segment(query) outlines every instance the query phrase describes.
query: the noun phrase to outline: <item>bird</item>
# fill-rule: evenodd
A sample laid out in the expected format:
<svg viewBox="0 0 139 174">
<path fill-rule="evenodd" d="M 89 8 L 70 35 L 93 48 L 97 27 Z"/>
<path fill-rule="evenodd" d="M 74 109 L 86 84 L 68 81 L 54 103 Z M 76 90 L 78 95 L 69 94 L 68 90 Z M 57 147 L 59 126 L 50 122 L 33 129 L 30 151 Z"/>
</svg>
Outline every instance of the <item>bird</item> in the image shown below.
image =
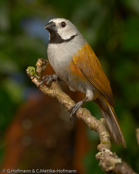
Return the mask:
<svg viewBox="0 0 139 174">
<path fill-rule="evenodd" d="M 47 50 L 48 59 L 50 64 L 56 73 L 57 74 L 48 75 L 43 78 L 43 83 L 46 79 L 48 85 L 54 80 L 61 80 L 65 82 L 69 87 L 71 91 L 79 91 L 85 94 L 85 98 L 81 101 L 77 102 L 75 105 L 70 108 L 71 116 L 73 116 L 76 112 L 85 102 L 93 100 L 98 106 L 103 117 L 105 118 L 107 125 L 109 131 L 112 139 L 118 145 L 122 144 L 126 148 L 126 143 L 119 124 L 116 114 L 114 110 L 114 101 L 110 83 L 108 79 L 103 70 L 99 60 L 91 47 L 80 32 L 72 22 L 67 19 L 61 18 L 54 18 L 49 21 L 44 27 L 49 33 L 49 40 Z"/>
</svg>

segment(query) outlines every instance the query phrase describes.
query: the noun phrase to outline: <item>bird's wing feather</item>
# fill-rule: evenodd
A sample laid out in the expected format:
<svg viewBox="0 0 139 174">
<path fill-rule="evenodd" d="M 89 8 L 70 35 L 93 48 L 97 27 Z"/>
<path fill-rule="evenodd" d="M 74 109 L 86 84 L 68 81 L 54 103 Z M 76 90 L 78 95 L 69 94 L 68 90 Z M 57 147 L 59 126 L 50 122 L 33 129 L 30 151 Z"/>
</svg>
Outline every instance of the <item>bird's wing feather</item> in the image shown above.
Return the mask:
<svg viewBox="0 0 139 174">
<path fill-rule="evenodd" d="M 114 105 L 113 98 L 113 96 L 109 81 L 104 72 L 102 69 L 101 65 L 99 61 L 91 47 L 90 48 L 89 44 L 85 44 L 82 48 L 82 49 L 78 51 L 78 53 L 74 55 L 73 60 L 74 63 L 77 68 L 82 72 L 83 76 L 85 76 L 92 85 L 98 89 L 109 102 L 112 106 Z"/>
</svg>

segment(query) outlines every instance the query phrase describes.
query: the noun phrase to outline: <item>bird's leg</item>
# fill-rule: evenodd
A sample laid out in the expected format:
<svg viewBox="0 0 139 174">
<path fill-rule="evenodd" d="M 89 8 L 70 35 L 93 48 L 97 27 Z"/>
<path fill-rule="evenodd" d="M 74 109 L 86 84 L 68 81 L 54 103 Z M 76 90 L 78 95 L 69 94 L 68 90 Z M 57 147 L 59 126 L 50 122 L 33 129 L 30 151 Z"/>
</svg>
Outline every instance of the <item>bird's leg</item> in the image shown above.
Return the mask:
<svg viewBox="0 0 139 174">
<path fill-rule="evenodd" d="M 83 104 L 88 98 L 89 97 L 85 97 L 82 101 L 80 101 L 74 105 L 69 109 L 69 112 L 71 112 L 70 115 L 70 120 L 76 112 Z"/>
<path fill-rule="evenodd" d="M 53 74 L 51 75 L 47 75 L 42 77 L 42 81 L 40 82 L 39 86 L 43 84 L 46 80 L 47 81 L 46 85 L 49 86 L 51 85 L 52 81 L 60 80 L 58 75 L 57 74 Z"/>
</svg>

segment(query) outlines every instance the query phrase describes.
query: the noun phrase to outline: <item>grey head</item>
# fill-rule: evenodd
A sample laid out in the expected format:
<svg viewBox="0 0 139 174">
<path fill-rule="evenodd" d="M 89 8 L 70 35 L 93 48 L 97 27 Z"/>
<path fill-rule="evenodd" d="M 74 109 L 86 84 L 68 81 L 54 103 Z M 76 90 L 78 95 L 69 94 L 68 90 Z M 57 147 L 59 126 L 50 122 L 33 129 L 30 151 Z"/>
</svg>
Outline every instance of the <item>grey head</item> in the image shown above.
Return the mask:
<svg viewBox="0 0 139 174">
<path fill-rule="evenodd" d="M 63 18 L 55 18 L 51 20 L 46 25 L 44 28 L 48 30 L 50 35 L 49 40 L 49 44 L 59 44 L 65 42 L 69 42 L 69 41 L 74 39 L 76 36 L 80 36 L 83 37 L 76 27 L 68 20 Z"/>
</svg>

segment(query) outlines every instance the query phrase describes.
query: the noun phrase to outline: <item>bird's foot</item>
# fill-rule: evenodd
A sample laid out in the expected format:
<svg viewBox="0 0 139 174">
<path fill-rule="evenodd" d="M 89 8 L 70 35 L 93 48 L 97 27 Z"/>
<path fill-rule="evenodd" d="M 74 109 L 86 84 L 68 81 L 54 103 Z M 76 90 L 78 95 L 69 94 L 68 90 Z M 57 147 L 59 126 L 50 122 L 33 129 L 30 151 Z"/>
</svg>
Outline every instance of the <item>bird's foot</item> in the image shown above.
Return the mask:
<svg viewBox="0 0 139 174">
<path fill-rule="evenodd" d="M 43 76 L 41 81 L 39 85 L 39 86 L 43 84 L 46 80 L 47 81 L 46 84 L 46 86 L 50 86 L 52 82 L 58 80 L 59 78 L 57 74 L 52 74 L 54 75 L 49 75 Z"/>
<path fill-rule="evenodd" d="M 88 98 L 89 97 L 85 97 L 82 101 L 79 102 L 74 105 L 69 109 L 70 115 L 70 120 L 71 120 L 73 116 L 74 116 L 77 111 L 83 104 Z"/>
</svg>

